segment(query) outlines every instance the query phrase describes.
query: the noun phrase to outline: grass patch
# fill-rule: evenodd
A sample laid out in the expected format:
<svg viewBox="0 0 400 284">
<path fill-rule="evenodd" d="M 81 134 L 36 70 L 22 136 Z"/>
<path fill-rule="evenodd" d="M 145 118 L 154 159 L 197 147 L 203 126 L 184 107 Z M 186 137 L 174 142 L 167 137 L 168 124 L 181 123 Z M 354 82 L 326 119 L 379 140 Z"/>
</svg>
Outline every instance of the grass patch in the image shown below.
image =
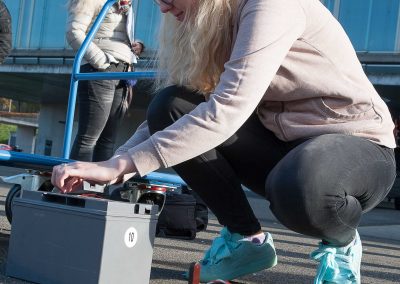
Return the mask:
<svg viewBox="0 0 400 284">
<path fill-rule="evenodd" d="M 0 143 L 3 144 L 8 144 L 8 142 L 10 135 L 11 132 L 15 132 L 17 130 L 17 126 L 13 125 L 3 124 L 0 123 Z"/>
</svg>

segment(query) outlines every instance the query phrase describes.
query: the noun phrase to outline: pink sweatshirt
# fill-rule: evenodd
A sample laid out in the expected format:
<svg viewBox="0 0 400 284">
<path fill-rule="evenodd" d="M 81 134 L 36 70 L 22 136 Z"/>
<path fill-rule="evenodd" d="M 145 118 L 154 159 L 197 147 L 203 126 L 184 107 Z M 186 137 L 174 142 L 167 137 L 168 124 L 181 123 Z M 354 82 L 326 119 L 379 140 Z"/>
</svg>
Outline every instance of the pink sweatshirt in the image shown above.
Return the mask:
<svg viewBox="0 0 400 284">
<path fill-rule="evenodd" d="M 317 0 L 241 0 L 234 31 L 235 36 L 231 56 L 226 64 L 219 83 L 207 102 L 203 103 L 169 127 L 150 136 L 146 122 L 142 124 L 133 136 L 117 150 L 116 154 L 128 152 L 140 175 L 144 175 L 161 167 L 170 167 L 199 155 L 219 145 L 235 133 L 255 110 L 265 127 L 273 131 L 280 140 L 287 141 L 331 133 L 341 133 L 366 138 L 378 144 L 394 148 L 393 124 L 387 107 L 365 75 L 349 39 L 340 25 L 327 9 Z"/>
</svg>

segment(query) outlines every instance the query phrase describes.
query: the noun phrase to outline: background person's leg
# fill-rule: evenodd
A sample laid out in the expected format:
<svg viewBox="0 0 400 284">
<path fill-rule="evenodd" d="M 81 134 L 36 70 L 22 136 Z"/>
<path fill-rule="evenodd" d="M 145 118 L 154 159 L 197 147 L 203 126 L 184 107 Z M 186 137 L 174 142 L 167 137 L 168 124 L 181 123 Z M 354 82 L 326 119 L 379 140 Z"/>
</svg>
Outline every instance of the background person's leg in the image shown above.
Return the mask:
<svg viewBox="0 0 400 284">
<path fill-rule="evenodd" d="M 115 91 L 113 100 L 110 112 L 105 126 L 94 148 L 93 156 L 92 161 L 104 161 L 112 157 L 114 151 L 115 143 L 117 135 L 119 128 L 127 110 L 123 103 L 127 90 L 126 86 L 121 82 L 117 87 Z"/>
<path fill-rule="evenodd" d="M 82 81 L 79 86 L 78 97 L 79 116 L 78 127 L 78 131 L 69 158 L 82 161 L 91 161 L 92 159 L 94 148 L 108 118 L 113 100 L 115 88 L 115 80 L 95 80 L 93 81 Z M 82 72 L 95 72 L 95 69 L 84 65 Z"/>
<path fill-rule="evenodd" d="M 249 204 L 241 186 L 242 182 L 264 196 L 264 185 L 267 174 L 273 167 L 286 153 L 283 142 L 279 141 L 272 133 L 263 127 L 256 116 L 252 116 L 239 131 L 216 149 L 211 150 L 197 157 L 173 167 L 176 171 L 205 202 L 216 216 L 221 224 L 227 226 L 230 231 L 244 235 L 251 235 L 262 229 Z M 199 104 L 204 101 L 204 97 L 199 93 L 187 91 L 187 89 L 173 86 L 165 89 L 158 94 L 149 106 L 147 117 L 149 128 L 152 133 L 165 128 L 193 109 Z"/>
<path fill-rule="evenodd" d="M 271 209 L 280 222 L 287 227 L 297 232 L 322 239 L 326 242 L 339 246 L 347 245 L 354 237 L 362 213 L 371 209 L 383 200 L 393 184 L 395 177 L 395 166 L 393 150 L 375 144 L 367 140 L 351 136 L 335 134 L 328 134 L 311 139 L 297 146 L 282 159 L 269 175 L 266 184 L 267 198 L 270 202 Z"/>
</svg>

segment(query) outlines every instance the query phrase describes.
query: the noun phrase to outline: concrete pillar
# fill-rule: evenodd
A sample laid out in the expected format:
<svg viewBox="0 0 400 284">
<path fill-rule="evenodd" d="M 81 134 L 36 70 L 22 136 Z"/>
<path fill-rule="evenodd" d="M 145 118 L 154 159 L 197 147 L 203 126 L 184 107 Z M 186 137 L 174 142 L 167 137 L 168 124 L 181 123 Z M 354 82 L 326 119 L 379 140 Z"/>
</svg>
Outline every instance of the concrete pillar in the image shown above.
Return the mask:
<svg viewBox="0 0 400 284">
<path fill-rule="evenodd" d="M 27 126 L 23 126 L 19 125 L 16 132 L 16 146 L 24 152 L 27 153 L 33 153 L 34 151 L 36 135 L 36 129 L 35 127 Z"/>
<path fill-rule="evenodd" d="M 66 106 L 65 104 L 56 104 L 42 104 L 40 113 L 39 118 L 39 126 L 35 153 L 43 155 L 47 155 L 55 157 L 61 157 L 62 153 L 64 134 L 65 128 Z M 73 131 L 73 137 L 75 135 Z"/>
</svg>

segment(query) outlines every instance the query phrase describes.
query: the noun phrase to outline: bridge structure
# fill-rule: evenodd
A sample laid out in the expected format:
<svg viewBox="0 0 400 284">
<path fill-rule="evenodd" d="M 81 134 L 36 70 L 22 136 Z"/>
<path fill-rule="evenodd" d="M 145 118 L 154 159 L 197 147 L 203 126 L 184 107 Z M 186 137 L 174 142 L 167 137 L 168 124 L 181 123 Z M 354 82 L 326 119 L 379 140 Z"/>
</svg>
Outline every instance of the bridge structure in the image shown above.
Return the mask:
<svg viewBox="0 0 400 284">
<path fill-rule="evenodd" d="M 3 0 L 9 9 L 12 16 L 13 42 L 13 49 L 10 55 L 0 67 L 0 96 L 16 100 L 39 103 L 41 107 L 38 123 L 38 130 L 32 138 L 33 153 L 57 156 L 61 156 L 70 78 L 74 53 L 68 45 L 65 37 L 67 16 L 66 4 L 67 0 Z M 366 73 L 380 94 L 388 100 L 400 103 L 399 91 L 400 83 L 400 0 L 320 0 L 341 23 L 351 39 Z M 157 30 L 161 17 L 158 6 L 153 1 L 143 0 L 134 0 L 136 37 L 144 41 L 147 49 L 137 67 L 146 66 L 147 61 L 157 49 Z M 122 143 L 131 135 L 144 116 L 146 104 L 151 100 L 147 91 L 138 88 L 134 96 L 133 103 L 119 133 L 118 142 Z"/>
</svg>

